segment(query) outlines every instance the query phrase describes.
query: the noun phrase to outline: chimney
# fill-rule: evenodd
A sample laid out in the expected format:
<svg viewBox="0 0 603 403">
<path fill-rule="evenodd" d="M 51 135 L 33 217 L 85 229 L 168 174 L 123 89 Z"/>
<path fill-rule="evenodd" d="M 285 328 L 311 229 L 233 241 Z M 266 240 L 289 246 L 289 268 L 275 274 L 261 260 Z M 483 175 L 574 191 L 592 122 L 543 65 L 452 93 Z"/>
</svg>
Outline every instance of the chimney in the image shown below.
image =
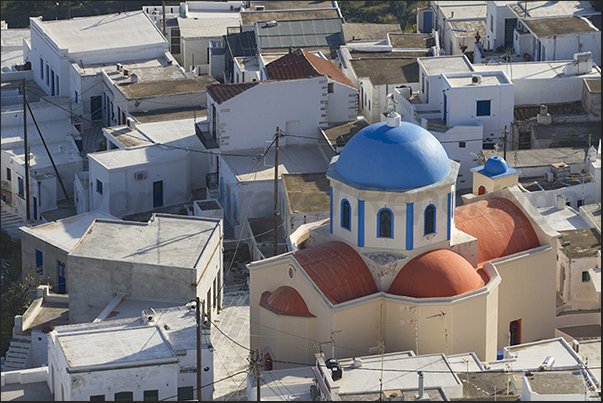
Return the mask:
<svg viewBox="0 0 603 403">
<path fill-rule="evenodd" d="M 137 83 L 138 79 L 136 74 L 132 73 L 130 76 L 130 81 L 133 85 L 133 83 Z"/>
<path fill-rule="evenodd" d="M 424 400 L 424 376 L 422 371 L 419 371 L 418 374 L 418 393 L 416 396 L 416 400 Z"/>
</svg>

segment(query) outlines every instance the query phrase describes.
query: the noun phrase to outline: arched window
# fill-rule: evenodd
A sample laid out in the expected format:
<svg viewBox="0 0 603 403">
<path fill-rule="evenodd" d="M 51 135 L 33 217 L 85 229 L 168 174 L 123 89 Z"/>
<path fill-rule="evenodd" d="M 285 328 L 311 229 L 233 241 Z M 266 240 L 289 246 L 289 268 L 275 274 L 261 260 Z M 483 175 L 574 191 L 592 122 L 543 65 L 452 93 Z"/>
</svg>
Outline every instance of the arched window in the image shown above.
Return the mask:
<svg viewBox="0 0 603 403">
<path fill-rule="evenodd" d="M 348 201 L 344 199 L 341 204 L 341 226 L 346 229 L 351 230 L 351 207 L 349 201 Z"/>
<path fill-rule="evenodd" d="M 387 208 L 382 208 L 378 213 L 378 237 L 393 238 L 393 233 L 392 229 L 393 217 L 391 210 Z"/>
<path fill-rule="evenodd" d="M 430 203 L 430 205 L 426 207 L 424 217 L 424 234 L 426 235 L 430 234 L 435 233 L 436 215 L 436 209 L 434 205 Z"/>
</svg>

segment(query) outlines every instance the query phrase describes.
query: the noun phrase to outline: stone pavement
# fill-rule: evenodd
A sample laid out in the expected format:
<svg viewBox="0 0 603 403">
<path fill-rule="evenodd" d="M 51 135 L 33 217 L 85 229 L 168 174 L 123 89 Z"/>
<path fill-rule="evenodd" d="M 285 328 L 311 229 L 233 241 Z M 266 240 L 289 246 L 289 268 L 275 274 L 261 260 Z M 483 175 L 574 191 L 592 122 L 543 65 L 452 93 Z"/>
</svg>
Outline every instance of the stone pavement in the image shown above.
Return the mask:
<svg viewBox="0 0 603 403">
<path fill-rule="evenodd" d="M 250 348 L 250 324 L 249 291 L 225 292 L 223 299 L 223 308 L 219 315 L 211 319 L 215 325 L 211 329 L 211 338 L 214 349 L 214 381 L 218 381 L 214 386 L 214 400 L 246 401 L 247 373 L 245 372 L 223 381 L 219 381 L 234 374 L 247 369 L 248 365 L 249 350 L 238 345 L 228 338 L 229 337 L 243 346 Z M 220 330 L 229 336 L 226 337 Z"/>
</svg>

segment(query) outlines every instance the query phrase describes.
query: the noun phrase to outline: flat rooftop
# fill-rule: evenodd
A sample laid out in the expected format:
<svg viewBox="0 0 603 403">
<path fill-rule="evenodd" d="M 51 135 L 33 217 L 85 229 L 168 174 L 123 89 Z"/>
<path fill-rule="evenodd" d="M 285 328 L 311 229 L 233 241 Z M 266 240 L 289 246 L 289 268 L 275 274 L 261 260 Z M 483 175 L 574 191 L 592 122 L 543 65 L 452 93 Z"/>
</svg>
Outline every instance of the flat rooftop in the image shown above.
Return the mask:
<svg viewBox="0 0 603 403">
<path fill-rule="evenodd" d="M 46 242 L 69 253 L 88 229 L 94 220 L 98 218 L 103 219 L 110 219 L 119 220 L 115 216 L 97 210 L 34 226 L 24 226 L 20 227 L 21 231 Z"/>
<path fill-rule="evenodd" d="M 569 17 L 545 18 L 537 19 L 523 19 L 523 24 L 539 38 L 555 36 L 571 35 L 576 34 L 590 32 L 597 32 L 596 28 L 583 19 L 578 17 L 571 16 Z"/>
<path fill-rule="evenodd" d="M 357 119 L 357 120 L 333 126 L 326 129 L 322 129 L 326 137 L 333 147 L 343 147 L 357 132 L 370 125 L 366 119 Z"/>
<path fill-rule="evenodd" d="M 71 255 L 106 260 L 189 268 L 195 267 L 197 260 L 204 250 L 209 240 L 219 229 L 220 225 L 219 221 L 199 217 L 183 216 L 163 214 L 155 214 L 151 220 L 145 223 L 128 221 L 104 220 L 96 220 L 81 240 L 79 244 L 72 250 Z"/>
<path fill-rule="evenodd" d="M 525 79 L 533 80 L 544 79 L 600 79 L 601 76 L 597 69 L 593 69 L 590 73 L 581 74 L 580 76 L 572 75 L 565 75 L 563 71 L 568 64 L 573 64 L 573 61 L 557 61 L 535 62 L 517 62 L 489 64 L 475 64 L 472 66 L 474 71 L 492 71 L 496 70 L 505 72 L 508 78 L 516 83 L 520 80 Z M 435 59 L 442 59 L 440 57 Z"/>
<path fill-rule="evenodd" d="M 67 20 L 39 21 L 46 33 L 54 40 L 60 49 L 67 49 L 69 53 L 84 52 L 90 52 L 102 50 L 110 50 L 113 54 L 117 49 L 152 45 L 165 46 L 166 52 L 168 48 L 167 41 L 147 15 L 142 10 L 115 14 L 106 14 L 87 17 L 78 17 Z"/>
<path fill-rule="evenodd" d="M 199 93 L 205 92 L 208 85 L 219 84 L 211 75 L 204 75 L 196 78 L 184 78 L 173 80 L 156 81 L 152 82 L 123 83 L 119 83 L 118 87 L 128 99 L 149 98 L 161 96 L 182 94 Z M 205 102 L 200 99 L 198 100 L 199 106 Z"/>
<path fill-rule="evenodd" d="M 356 41 L 379 41 L 387 39 L 387 33 L 401 33 L 401 29 L 399 24 L 360 23 L 355 23 L 347 22 L 342 25 L 345 42 Z"/>
<path fill-rule="evenodd" d="M 557 148 L 527 149 L 519 150 L 507 150 L 506 155 L 506 160 L 509 165 L 517 169 L 537 167 L 550 167 L 551 163 L 564 162 L 569 165 L 578 164 L 584 164 L 586 156 L 587 149 L 580 147 L 559 147 Z M 481 153 L 486 160 L 494 156 L 503 157 L 505 151 L 501 150 L 488 150 L 484 149 Z"/>
<path fill-rule="evenodd" d="M 23 39 L 30 39 L 31 36 L 30 33 L 31 32 L 29 28 L 16 28 L 12 29 L 2 29 L 1 33 L 0 44 L 2 53 L 9 50 L 20 50 L 22 54 L 23 46 Z M 2 58 L 4 60 L 4 54 Z"/>
<path fill-rule="evenodd" d="M 579 15 L 596 13 L 590 2 L 578 1 L 563 1 L 552 3 L 548 1 L 531 1 L 527 3 L 527 10 L 525 7 L 526 2 L 518 2 L 512 1 L 510 5 L 511 9 L 516 12 L 518 16 L 525 17 L 525 11 L 527 11 L 529 17 L 550 17 L 564 15 Z"/>
<path fill-rule="evenodd" d="M 579 122 L 562 124 L 546 125 L 534 125 L 532 129 L 534 140 L 549 140 L 556 141 L 560 144 L 567 144 L 573 147 L 577 147 L 581 146 L 588 147 L 589 138 L 591 143 L 596 144 L 601 137 L 601 120 L 592 122 Z"/>
<path fill-rule="evenodd" d="M 108 329 L 77 332 L 73 334 L 66 333 L 57 335 L 57 341 L 65 355 L 69 366 L 72 371 L 80 368 L 89 370 L 100 369 L 95 367 L 109 368 L 118 367 L 129 364 L 144 362 L 148 364 L 157 363 L 178 363 L 176 355 L 167 342 L 158 326 L 143 327 Z"/>
<path fill-rule="evenodd" d="M 331 1 L 251 1 L 249 11 L 254 10 L 255 6 L 259 5 L 264 6 L 266 11 L 287 10 L 321 9 L 323 8 L 332 9 L 333 5 Z"/>
<path fill-rule="evenodd" d="M 383 375 L 382 382 L 383 390 L 414 388 L 418 386 L 418 370 L 424 371 L 424 388 L 431 388 L 441 387 L 446 388 L 457 386 L 460 395 L 462 392 L 462 384 L 442 354 L 412 356 L 401 353 L 383 354 L 383 358 L 379 355 L 362 357 L 362 367 L 358 369 L 354 368 L 352 359 L 339 360 L 344 376 L 334 383 L 340 386 L 340 394 L 375 391 L 379 391 L 381 386 L 380 379 Z M 383 367 L 384 372 L 379 371 Z"/>
<path fill-rule="evenodd" d="M 290 214 L 320 213 L 329 211 L 330 205 L 330 183 L 326 176 L 325 172 L 318 172 L 316 173 L 290 174 L 282 174 L 282 179 L 287 198 Z"/>
<path fill-rule="evenodd" d="M 439 57 L 433 57 L 419 58 L 418 61 L 423 66 L 429 76 L 439 75 L 443 73 L 460 72 L 473 72 L 474 68 L 465 56 L 441 56 Z"/>
<path fill-rule="evenodd" d="M 188 118 L 184 119 L 163 121 L 144 123 L 138 123 L 133 131 L 126 126 L 118 126 L 108 127 L 103 129 L 106 133 L 112 136 L 126 147 L 134 147 L 142 145 L 149 145 L 155 143 L 170 145 L 181 147 L 200 148 L 202 144 L 195 132 L 195 121 L 203 119 Z"/>
<path fill-rule="evenodd" d="M 76 134 L 77 130 L 73 126 L 67 118 L 60 118 L 56 120 L 38 120 L 38 126 L 47 144 L 51 143 L 60 142 L 67 143 L 65 135 L 70 134 Z M 6 150 L 13 147 L 23 148 L 24 134 L 23 125 L 1 125 L 2 150 Z M 31 147 L 38 144 L 43 146 L 38 130 L 33 122 L 28 118 L 28 126 L 27 128 L 28 142 Z M 2 118 L 4 120 L 6 115 L 11 112 L 4 112 Z M 22 124 L 23 115 L 21 112 L 20 116 Z M 32 107 L 33 113 L 37 112 Z M 55 158 L 56 152 L 53 156 Z M 30 115 L 28 110 L 28 116 Z"/>
<path fill-rule="evenodd" d="M 268 180 L 272 181 L 274 178 L 274 162 L 275 156 L 274 149 L 272 146 L 266 155 L 265 160 L 257 161 L 257 156 L 261 156 L 265 151 L 262 149 L 255 149 L 236 152 L 231 152 L 221 157 L 233 171 L 239 182 L 252 182 L 255 180 Z M 326 172 L 329 162 L 322 154 L 318 146 L 312 145 L 290 145 L 283 147 L 279 147 L 279 175 L 291 173 L 296 174 L 315 172 Z"/>
<path fill-rule="evenodd" d="M 276 401 L 291 400 L 312 401 L 310 386 L 315 385 L 314 376 L 310 366 L 290 369 L 265 371 L 261 373 L 262 380 L 261 395 L 262 400 Z"/>
<path fill-rule="evenodd" d="M 522 370 L 535 371 L 545 360 L 549 355 L 555 358 L 554 368 L 559 369 L 563 369 L 576 368 L 580 362 L 580 358 L 563 338 L 557 338 L 517 345 L 504 348 L 516 358 L 511 361 L 511 366 L 514 371 Z M 505 364 L 504 360 L 489 362 L 491 369 L 504 368 Z"/>
<path fill-rule="evenodd" d="M 416 58 L 410 57 L 401 57 L 399 58 L 389 57 L 383 58 L 371 58 L 353 59 L 349 61 L 355 72 L 357 77 L 362 78 L 368 77 L 374 85 L 392 85 L 410 83 L 417 83 L 419 80 L 419 66 Z"/>
<path fill-rule="evenodd" d="M 485 15 L 483 20 L 461 21 L 449 21 L 450 26 L 454 30 L 453 32 L 456 37 L 471 37 L 473 42 L 474 37 L 478 32 L 482 37 L 486 32 Z"/>
<path fill-rule="evenodd" d="M 42 382 L 39 382 L 23 384 L 19 383 L 13 384 L 7 384 L 1 387 L 1 401 L 55 401 L 54 395 L 49 390 L 47 381 Z"/>
<path fill-rule="evenodd" d="M 590 222 L 594 224 L 595 227 L 600 234 L 601 230 L 601 203 L 594 203 L 592 204 L 584 205 L 580 207 L 580 214 L 586 219 Z"/>
<path fill-rule="evenodd" d="M 323 9 L 303 9 L 300 7 L 293 6 L 292 9 L 264 11 L 260 12 L 248 11 L 241 12 L 241 25 L 245 26 L 252 25 L 257 22 L 264 21 L 306 20 L 330 18 L 340 18 L 340 17 L 336 9 L 331 8 Z M 275 4 L 281 2 L 262 2 L 262 5 Z M 298 2 L 289 2 L 288 3 L 294 4 Z"/>
<path fill-rule="evenodd" d="M 342 20 L 338 17 L 328 18 L 327 17 L 312 19 L 301 19 L 279 20 L 276 25 L 267 24 L 259 21 L 255 23 L 255 29 L 257 33 L 257 38 L 260 49 L 264 52 L 267 49 L 281 49 L 290 46 L 297 48 L 318 47 L 338 47 L 345 43 L 342 30 Z"/>
<path fill-rule="evenodd" d="M 580 341 L 578 355 L 584 360 L 587 365 L 591 370 L 596 377 L 599 382 L 601 381 L 601 345 L 600 332 L 599 335 L 599 339 L 597 340 Z"/>
<path fill-rule="evenodd" d="M 538 208 L 539 213 L 545 218 L 547 224 L 556 231 L 570 231 L 590 228 L 589 224 L 580 215 L 575 209 L 569 206 L 559 210 L 556 206 L 548 206 L 544 207 Z"/>
<path fill-rule="evenodd" d="M 509 80 L 502 74 L 498 73 L 499 74 L 486 75 L 482 75 L 482 82 L 477 86 L 499 86 L 505 84 L 510 84 Z M 450 83 L 451 87 L 476 87 L 472 80 L 472 75 L 466 75 L 462 76 L 457 76 L 453 77 L 447 76 L 446 79 Z"/>
<path fill-rule="evenodd" d="M 600 234 L 593 228 L 587 228 L 565 231 L 559 231 L 561 235 L 560 241 L 561 245 L 560 247 L 569 258 L 574 259 L 590 257 L 596 257 L 601 247 Z M 566 245 L 567 241 L 570 243 Z"/>
<path fill-rule="evenodd" d="M 194 18 L 177 18 L 178 25 L 180 29 L 181 38 L 185 39 L 190 38 L 222 38 L 222 36 L 227 34 L 227 28 L 232 27 L 239 27 L 241 23 L 241 18 L 239 12 L 200 12 L 194 13 Z"/>
<path fill-rule="evenodd" d="M 153 145 L 103 151 L 88 154 L 88 157 L 107 169 L 119 169 L 131 167 L 138 165 L 154 164 L 176 160 L 185 158 L 189 151 L 181 149 L 175 149 L 156 144 Z"/>
<path fill-rule="evenodd" d="M 438 5 L 447 21 L 451 20 L 474 19 L 479 19 L 477 18 L 485 19 L 487 10 L 486 1 L 473 1 L 467 2 L 445 1 L 437 1 Z"/>
<path fill-rule="evenodd" d="M 143 123 L 162 122 L 172 120 L 194 119 L 203 120 L 207 118 L 207 111 L 206 107 L 197 106 L 193 107 L 172 108 L 166 109 L 159 109 L 147 112 L 136 112 L 131 114 L 138 122 Z"/>
<path fill-rule="evenodd" d="M 389 38 L 392 48 L 409 49 L 428 49 L 435 45 L 435 40 L 434 36 L 430 34 L 408 33 L 389 33 Z"/>
<path fill-rule="evenodd" d="M 534 372 L 525 375 L 532 391 L 541 395 L 564 395 L 585 394 L 584 376 L 580 370 L 574 370 L 576 371 Z"/>
</svg>

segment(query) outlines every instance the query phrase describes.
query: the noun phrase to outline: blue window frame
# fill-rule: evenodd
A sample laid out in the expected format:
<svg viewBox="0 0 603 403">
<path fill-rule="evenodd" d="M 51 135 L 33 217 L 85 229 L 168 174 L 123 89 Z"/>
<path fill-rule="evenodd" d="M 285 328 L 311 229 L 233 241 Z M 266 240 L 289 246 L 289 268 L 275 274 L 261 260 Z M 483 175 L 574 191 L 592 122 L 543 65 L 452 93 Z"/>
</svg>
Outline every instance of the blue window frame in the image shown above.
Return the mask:
<svg viewBox="0 0 603 403">
<path fill-rule="evenodd" d="M 103 193 L 103 183 L 99 180 L 97 178 L 96 183 L 96 190 L 101 196 Z"/>
<path fill-rule="evenodd" d="M 435 233 L 436 223 L 436 210 L 435 205 L 431 204 L 426 207 L 424 215 L 424 234 L 426 235 Z"/>
<path fill-rule="evenodd" d="M 479 100 L 481 101 L 477 101 L 476 116 L 490 116 L 491 112 L 491 101 L 489 100 Z"/>
<path fill-rule="evenodd" d="M 351 230 L 351 207 L 349 201 L 348 201 L 344 199 L 341 204 L 341 227 Z"/>
<path fill-rule="evenodd" d="M 19 177 L 18 178 L 18 195 L 23 198 L 24 196 L 24 183 L 23 178 Z"/>
<path fill-rule="evenodd" d="M 36 270 L 38 274 L 43 274 L 43 253 L 39 250 L 36 249 L 35 253 L 36 257 Z"/>
<path fill-rule="evenodd" d="M 390 209 L 386 208 L 382 208 L 378 213 L 378 237 L 383 238 L 393 238 L 393 215 Z"/>
</svg>

